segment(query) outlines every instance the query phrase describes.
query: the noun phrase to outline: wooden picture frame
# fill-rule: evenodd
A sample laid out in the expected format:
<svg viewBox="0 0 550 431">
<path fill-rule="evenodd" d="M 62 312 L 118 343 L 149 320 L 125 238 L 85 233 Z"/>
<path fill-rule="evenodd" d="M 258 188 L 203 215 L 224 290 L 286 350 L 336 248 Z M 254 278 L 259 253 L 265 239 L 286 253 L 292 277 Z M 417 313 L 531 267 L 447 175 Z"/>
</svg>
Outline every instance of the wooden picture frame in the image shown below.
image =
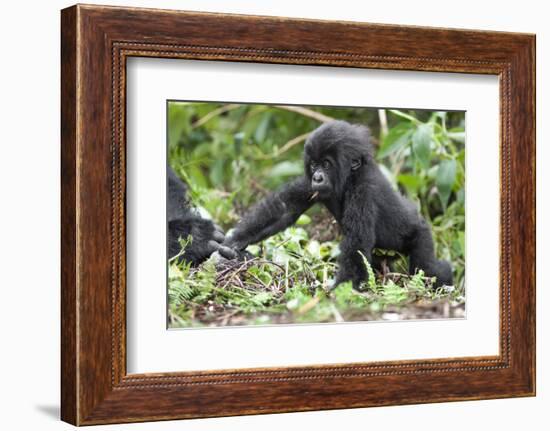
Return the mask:
<svg viewBox="0 0 550 431">
<path fill-rule="evenodd" d="M 79 5 L 62 10 L 61 40 L 62 200 L 62 233 L 61 420 L 80 425 L 360 407 L 527 396 L 535 395 L 535 35 L 523 34 L 232 15 Z M 500 77 L 500 133 L 501 169 L 500 226 L 500 354 L 495 356 L 271 368 L 127 375 L 126 369 L 125 194 L 125 64 L 133 56 L 309 65 L 324 65 L 380 69 L 491 74 Z"/>
</svg>

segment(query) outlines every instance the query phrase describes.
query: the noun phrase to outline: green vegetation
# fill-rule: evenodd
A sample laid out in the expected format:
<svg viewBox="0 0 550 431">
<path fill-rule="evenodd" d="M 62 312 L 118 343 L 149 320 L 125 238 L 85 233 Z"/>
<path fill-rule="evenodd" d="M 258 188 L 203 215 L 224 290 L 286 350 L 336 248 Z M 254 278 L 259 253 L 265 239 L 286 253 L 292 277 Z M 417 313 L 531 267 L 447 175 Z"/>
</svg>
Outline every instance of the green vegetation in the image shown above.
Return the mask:
<svg viewBox="0 0 550 431">
<path fill-rule="evenodd" d="M 302 147 L 307 135 L 324 121 L 337 118 L 370 126 L 379 165 L 393 185 L 414 202 L 432 226 L 438 257 L 452 261 L 456 285 L 450 288 L 431 289 L 432 280 L 419 273 L 412 276 L 406 275 L 406 259 L 394 252 L 377 249 L 377 254 L 388 261 L 384 271 L 376 274 L 365 259 L 369 275 L 360 292 L 353 290 L 349 284 L 341 285 L 328 295 L 326 289 L 335 273 L 339 234 L 337 226 L 326 211 L 317 205 L 301 217 L 296 226 L 248 249 L 256 258 L 246 262 L 218 262 L 215 255 L 197 269 L 173 261 L 169 263 L 169 322 L 171 327 L 211 326 L 423 318 L 463 316 L 464 306 L 464 181 L 465 177 L 464 112 L 405 111 L 352 108 L 279 106 L 170 102 L 168 110 L 169 163 L 189 185 L 193 202 L 226 229 L 230 229 L 249 206 L 294 176 L 302 174 Z"/>
</svg>

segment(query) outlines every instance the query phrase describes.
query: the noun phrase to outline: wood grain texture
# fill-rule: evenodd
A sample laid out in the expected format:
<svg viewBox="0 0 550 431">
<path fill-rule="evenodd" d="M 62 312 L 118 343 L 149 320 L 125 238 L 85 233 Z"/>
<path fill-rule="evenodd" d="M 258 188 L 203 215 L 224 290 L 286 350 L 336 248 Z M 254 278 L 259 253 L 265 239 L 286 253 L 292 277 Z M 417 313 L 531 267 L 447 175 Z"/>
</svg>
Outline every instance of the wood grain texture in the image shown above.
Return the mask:
<svg viewBox="0 0 550 431">
<path fill-rule="evenodd" d="M 77 409 L 78 401 L 76 377 L 78 373 L 77 356 L 77 310 L 76 287 L 76 216 L 77 210 L 76 199 L 76 76 L 77 52 L 76 48 L 77 42 L 76 9 L 72 8 L 62 14 L 61 27 L 61 138 L 62 142 L 61 153 L 61 248 L 62 261 L 61 272 L 61 312 L 62 316 L 61 337 L 61 415 L 64 420 L 73 423 L 77 422 Z"/>
<path fill-rule="evenodd" d="M 533 35 L 307 20 L 77 5 L 62 12 L 62 419 L 76 425 L 326 409 L 534 395 L 535 388 L 535 176 L 534 105 L 535 39 Z M 125 247 L 126 58 L 138 56 L 211 60 L 493 74 L 500 76 L 501 134 L 500 354 L 495 357 L 442 358 L 429 360 L 256 369 L 127 375 L 125 341 L 126 274 Z"/>
</svg>

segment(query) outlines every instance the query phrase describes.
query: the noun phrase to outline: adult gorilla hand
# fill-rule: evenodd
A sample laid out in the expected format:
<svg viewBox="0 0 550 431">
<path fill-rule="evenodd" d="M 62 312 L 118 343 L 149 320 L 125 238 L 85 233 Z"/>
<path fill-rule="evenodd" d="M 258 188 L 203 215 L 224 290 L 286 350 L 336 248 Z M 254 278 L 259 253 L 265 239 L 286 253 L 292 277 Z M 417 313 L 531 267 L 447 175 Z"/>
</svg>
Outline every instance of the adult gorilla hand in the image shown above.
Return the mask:
<svg viewBox="0 0 550 431">
<path fill-rule="evenodd" d="M 229 247 L 224 245 L 225 235 L 222 228 L 218 225 L 214 223 L 214 231 L 212 234 L 212 239 L 208 243 L 208 249 L 211 254 L 217 251 L 223 258 L 228 259 L 234 259 L 238 257 L 238 253 L 233 249 Z"/>
<path fill-rule="evenodd" d="M 187 194 L 187 184 L 180 179 L 170 167 L 168 173 L 168 205 L 167 209 L 168 227 L 168 254 L 169 258 L 177 257 L 179 261 L 189 262 L 194 266 L 198 265 L 208 258 L 215 252 L 219 252 L 222 257 L 229 259 L 237 257 L 237 253 L 230 248 L 222 245 L 225 240 L 224 231 L 210 220 L 202 217 L 199 212 L 194 209 L 189 201 Z M 190 240 L 183 251 L 180 240 L 186 241 Z"/>
</svg>

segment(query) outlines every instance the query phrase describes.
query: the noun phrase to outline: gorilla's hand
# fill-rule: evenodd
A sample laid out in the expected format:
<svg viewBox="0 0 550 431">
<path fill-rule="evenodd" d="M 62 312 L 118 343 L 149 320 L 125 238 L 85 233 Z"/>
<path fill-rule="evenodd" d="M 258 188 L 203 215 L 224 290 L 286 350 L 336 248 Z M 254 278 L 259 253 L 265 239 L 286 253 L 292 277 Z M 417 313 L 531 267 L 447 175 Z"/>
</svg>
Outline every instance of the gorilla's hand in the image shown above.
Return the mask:
<svg viewBox="0 0 550 431">
<path fill-rule="evenodd" d="M 245 249 L 247 245 L 243 245 L 236 242 L 234 237 L 235 231 L 226 236 L 220 247 L 220 254 L 224 257 L 228 259 L 236 259 L 240 261 L 250 260 L 254 258 L 254 255 L 253 255 Z"/>
<path fill-rule="evenodd" d="M 169 238 L 170 243 L 169 246 L 170 257 L 178 254 L 181 249 L 180 238 L 185 239 L 191 236 L 191 241 L 185 248 L 184 252 L 179 256 L 179 260 L 190 262 L 195 266 L 207 259 L 216 251 L 225 258 L 230 259 L 237 257 L 237 253 L 232 249 L 226 246 L 222 245 L 225 239 L 224 231 L 212 221 L 196 216 L 186 218 L 173 220 L 169 222 L 168 227 L 170 233 Z"/>
<path fill-rule="evenodd" d="M 212 239 L 208 243 L 208 247 L 210 251 L 211 249 L 210 255 L 211 254 L 217 251 L 223 257 L 227 259 L 233 259 L 238 257 L 238 253 L 233 249 L 223 244 L 225 240 L 225 235 L 222 228 L 218 224 L 213 224 L 214 230 L 212 234 Z"/>
</svg>

